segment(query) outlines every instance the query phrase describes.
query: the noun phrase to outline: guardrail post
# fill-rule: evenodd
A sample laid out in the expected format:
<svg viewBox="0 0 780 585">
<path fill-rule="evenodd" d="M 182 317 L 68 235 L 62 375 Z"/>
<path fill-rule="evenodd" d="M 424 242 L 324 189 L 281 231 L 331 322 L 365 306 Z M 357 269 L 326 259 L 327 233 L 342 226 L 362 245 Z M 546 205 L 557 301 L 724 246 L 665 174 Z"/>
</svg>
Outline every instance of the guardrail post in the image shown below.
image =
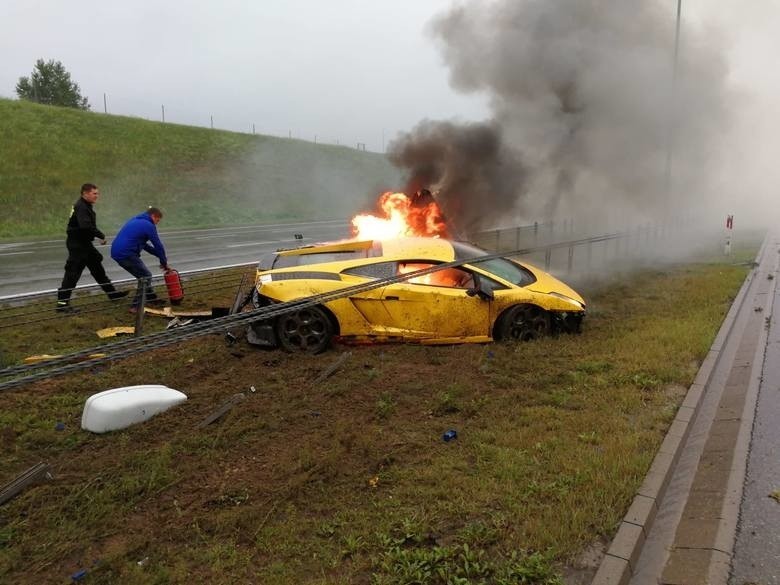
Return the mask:
<svg viewBox="0 0 780 585">
<path fill-rule="evenodd" d="M 144 311 L 147 288 L 151 283 L 147 283 L 147 278 L 140 278 L 138 285 L 138 293 L 140 296 L 139 304 L 136 308 L 135 328 L 134 335 L 135 337 L 139 337 L 142 335 L 142 331 L 144 315 Z"/>
<path fill-rule="evenodd" d="M 551 248 L 548 247 L 545 251 L 545 270 L 548 271 L 550 270 L 551 260 Z"/>
<path fill-rule="evenodd" d="M 496 229 L 496 235 L 495 233 L 496 238 L 495 249 L 496 252 L 500 251 L 500 246 L 499 248 L 500 242 L 500 229 Z"/>
<path fill-rule="evenodd" d="M 571 273 L 573 269 L 574 245 L 570 245 L 568 249 L 568 254 L 567 273 Z"/>
<path fill-rule="evenodd" d="M 534 245 L 535 247 L 538 243 L 538 223 L 539 222 L 535 221 L 533 226 L 534 228 Z"/>
</svg>

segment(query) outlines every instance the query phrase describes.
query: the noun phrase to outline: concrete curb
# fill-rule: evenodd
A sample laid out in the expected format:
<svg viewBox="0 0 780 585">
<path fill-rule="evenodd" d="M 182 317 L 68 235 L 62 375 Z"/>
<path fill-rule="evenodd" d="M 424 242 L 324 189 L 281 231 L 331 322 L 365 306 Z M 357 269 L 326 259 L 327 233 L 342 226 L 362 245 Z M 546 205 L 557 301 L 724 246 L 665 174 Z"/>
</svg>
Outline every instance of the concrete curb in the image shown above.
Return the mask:
<svg viewBox="0 0 780 585">
<path fill-rule="evenodd" d="M 757 403 L 765 365 L 769 327 L 765 326 L 761 330 L 755 356 L 752 361 L 754 365 L 748 387 L 734 455 L 728 480 L 727 496 L 724 500 L 714 548 L 728 556 L 728 563 L 711 562 L 708 573 L 708 583 L 715 585 L 726 585 L 728 582 L 734 551 L 744 486 L 747 474 L 747 468 Z M 769 272 L 763 273 L 774 277 L 762 313 L 770 318 L 773 313 L 774 304 L 777 288 L 777 276 L 780 265 L 780 257 L 778 257 Z M 772 249 L 778 244 L 775 239 Z"/>
<path fill-rule="evenodd" d="M 636 569 L 637 560 L 655 519 L 659 503 L 663 497 L 694 421 L 699 411 L 705 389 L 719 360 L 725 340 L 731 332 L 737 315 L 745 301 L 749 289 L 757 274 L 755 267 L 746 277 L 720 328 L 716 337 L 682 403 L 651 465 L 645 478 L 621 523 L 590 585 L 627 585 Z M 769 238 L 765 238 L 756 258 L 757 265 L 767 249 Z"/>
</svg>

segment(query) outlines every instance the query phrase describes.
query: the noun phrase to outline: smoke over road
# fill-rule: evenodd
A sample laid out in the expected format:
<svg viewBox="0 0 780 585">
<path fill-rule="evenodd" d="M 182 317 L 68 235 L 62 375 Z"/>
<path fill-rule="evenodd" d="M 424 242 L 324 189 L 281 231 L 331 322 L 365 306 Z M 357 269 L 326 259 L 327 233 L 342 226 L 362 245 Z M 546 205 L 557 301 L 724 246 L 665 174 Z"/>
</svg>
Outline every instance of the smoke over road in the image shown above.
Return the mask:
<svg viewBox="0 0 780 585">
<path fill-rule="evenodd" d="M 728 71 L 716 36 L 701 37 L 696 30 L 686 27 L 679 56 L 677 83 L 673 84 L 675 13 L 654 2 L 615 0 L 502 0 L 490 2 L 467 1 L 439 17 L 430 25 L 441 45 L 453 88 L 465 92 L 487 92 L 493 119 L 477 124 L 425 120 L 389 145 L 390 160 L 408 173 L 408 190 L 420 185 L 438 188 L 440 205 L 459 228 L 485 227 L 525 219 L 609 215 L 653 219 L 694 206 L 713 196 L 710 171 L 718 166 L 730 120 L 726 79 Z M 667 153 L 672 152 L 671 193 L 667 188 Z"/>
</svg>

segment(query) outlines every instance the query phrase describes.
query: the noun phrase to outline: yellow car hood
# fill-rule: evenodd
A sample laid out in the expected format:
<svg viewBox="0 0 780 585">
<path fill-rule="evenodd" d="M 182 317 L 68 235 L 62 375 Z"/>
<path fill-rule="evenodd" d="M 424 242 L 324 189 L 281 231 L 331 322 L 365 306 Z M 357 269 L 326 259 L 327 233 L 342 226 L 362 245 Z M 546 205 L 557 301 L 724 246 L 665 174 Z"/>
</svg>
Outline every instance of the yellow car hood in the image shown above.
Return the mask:
<svg viewBox="0 0 780 585">
<path fill-rule="evenodd" d="M 585 300 L 575 291 L 570 287 L 550 274 L 529 264 L 523 263 L 523 265 L 535 275 L 537 279 L 534 283 L 524 287 L 532 291 L 546 294 L 555 293 L 562 295 L 577 301 L 585 307 Z"/>
</svg>

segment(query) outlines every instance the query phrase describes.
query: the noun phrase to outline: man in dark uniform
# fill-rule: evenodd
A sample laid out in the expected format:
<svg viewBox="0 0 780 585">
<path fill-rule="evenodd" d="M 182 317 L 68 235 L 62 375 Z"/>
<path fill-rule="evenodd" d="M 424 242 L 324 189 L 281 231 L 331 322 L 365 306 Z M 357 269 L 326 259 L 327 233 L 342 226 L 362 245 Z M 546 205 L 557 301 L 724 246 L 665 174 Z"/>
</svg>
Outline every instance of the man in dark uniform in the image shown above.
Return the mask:
<svg viewBox="0 0 780 585">
<path fill-rule="evenodd" d="M 65 266 L 65 274 L 59 290 L 56 311 L 61 312 L 77 312 L 77 309 L 70 306 L 70 297 L 85 267 L 87 268 L 109 298 L 113 300 L 119 299 L 128 295 L 128 291 L 117 291 L 106 274 L 102 264 L 103 257 L 96 249 L 92 242 L 94 238 L 98 238 L 101 244 L 106 244 L 105 234 L 96 227 L 96 216 L 93 206 L 100 194 L 95 184 L 87 183 L 81 186 L 81 196 L 74 204 L 67 226 L 67 233 L 66 244 L 69 254 Z"/>
</svg>

